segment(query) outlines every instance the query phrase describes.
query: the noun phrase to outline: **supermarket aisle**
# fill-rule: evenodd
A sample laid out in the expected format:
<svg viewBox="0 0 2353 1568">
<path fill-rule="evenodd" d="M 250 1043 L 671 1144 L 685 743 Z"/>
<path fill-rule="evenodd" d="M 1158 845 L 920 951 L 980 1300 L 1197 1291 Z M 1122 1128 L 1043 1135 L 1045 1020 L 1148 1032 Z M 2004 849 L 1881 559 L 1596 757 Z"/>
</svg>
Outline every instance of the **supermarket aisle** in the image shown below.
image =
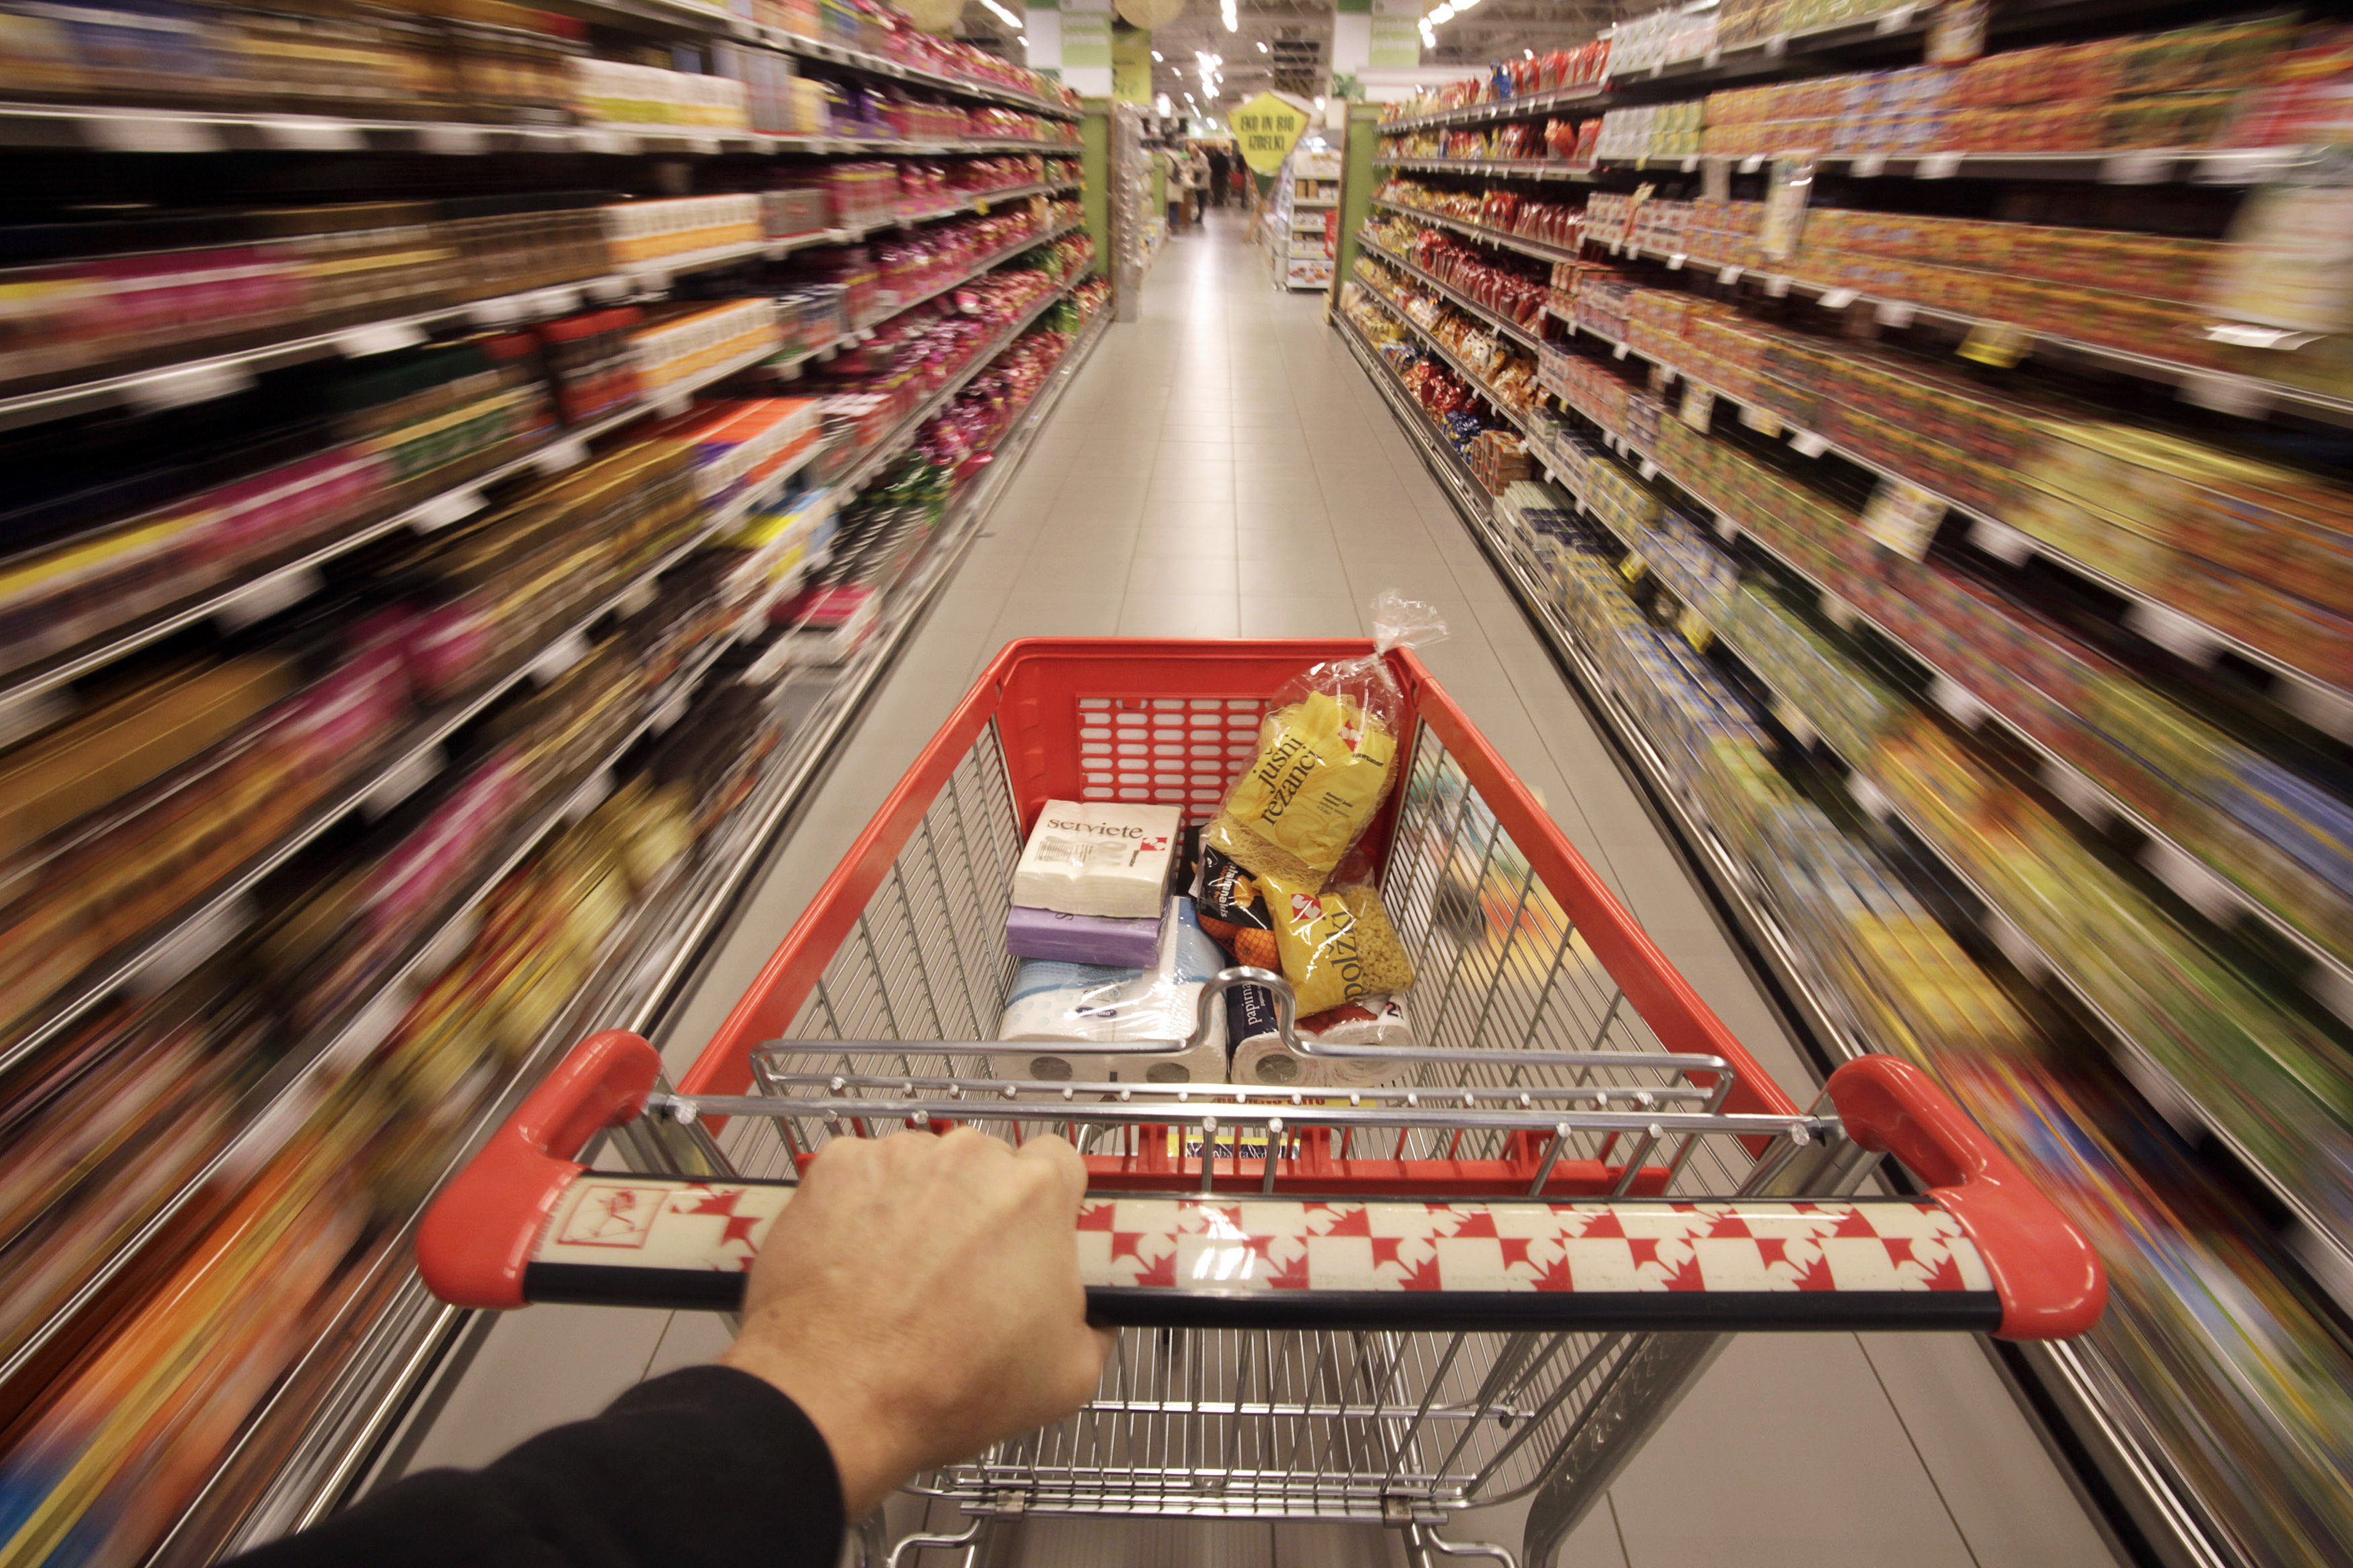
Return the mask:
<svg viewBox="0 0 2353 1568">
<path fill-rule="evenodd" d="M 1322 297 L 1277 295 L 1238 216 L 1218 214 L 1206 232 L 1173 239 L 1151 276 L 1141 321 L 1114 328 L 1086 368 L 747 908 L 668 1046 L 674 1070 L 692 1055 L 987 658 L 1011 637 L 1050 634 L 1199 637 L 1362 635 L 1364 602 L 1393 584 L 1437 603 L 1453 633 L 1424 657 L 1672 960 L 1775 1074 L 1795 1089 L 1810 1078 L 1704 902 L 1487 563 L 1397 432 L 1380 396 L 1322 320 Z M 1736 1341 L 1574 1538 L 1561 1561 L 1577 1568 L 1845 1567 L 1901 1560 L 1918 1568 L 2080 1568 L 2111 1554 L 1977 1345 L 1957 1339 L 1842 1334 Z M 419 1447 L 413 1464 L 476 1463 L 548 1423 L 591 1412 L 635 1378 L 706 1357 L 723 1342 L 712 1319 L 543 1307 L 501 1321 Z M 1023 1563 L 1327 1564 L 1401 1563 L 1397 1538 L 1371 1528 L 1035 1524 L 1013 1554 Z M 1518 1521 L 1492 1521 L 1493 1538 L 1516 1546 Z M 1475 1516 L 1449 1533 L 1478 1538 Z"/>
</svg>

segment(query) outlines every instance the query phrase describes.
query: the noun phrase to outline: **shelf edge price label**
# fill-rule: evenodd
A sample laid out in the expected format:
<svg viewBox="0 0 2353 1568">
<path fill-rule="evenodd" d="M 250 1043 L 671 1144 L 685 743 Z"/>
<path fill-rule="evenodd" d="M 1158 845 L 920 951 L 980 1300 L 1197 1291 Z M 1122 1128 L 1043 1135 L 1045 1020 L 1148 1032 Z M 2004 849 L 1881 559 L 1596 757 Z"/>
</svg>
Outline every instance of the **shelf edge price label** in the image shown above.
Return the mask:
<svg viewBox="0 0 2353 1568">
<path fill-rule="evenodd" d="M 2022 328 L 2005 323 L 1981 321 L 1973 325 L 1957 351 L 1959 356 L 1994 368 L 2008 369 L 2019 363 L 2031 349 L 2034 341 L 2032 333 Z"/>
<path fill-rule="evenodd" d="M 1678 417 L 1689 427 L 1701 434 L 1708 434 L 1711 428 L 1715 395 L 1714 390 L 1695 382 L 1686 380 L 1678 412 Z"/>
<path fill-rule="evenodd" d="M 1847 782 L 1849 793 L 1856 806 L 1875 820 L 1883 821 L 1894 814 L 1894 803 L 1873 780 L 1861 773 L 1851 773 Z"/>
<path fill-rule="evenodd" d="M 1890 550 L 1915 561 L 1923 559 L 1945 515 L 1945 505 L 1939 497 L 1902 480 L 1885 479 L 1875 488 L 1861 516 L 1865 533 Z"/>
<path fill-rule="evenodd" d="M 2037 984 L 2046 980 L 2050 972 L 2040 950 L 2014 921 L 2000 911 L 1988 910 L 1982 922 L 1985 932 L 1993 944 L 2023 977 Z"/>
<path fill-rule="evenodd" d="M 1858 297 L 1857 290 L 1848 288 L 1836 288 L 1826 291 L 1819 297 L 1818 303 L 1821 308 L 1831 310 L 1842 310 L 1853 304 Z"/>
<path fill-rule="evenodd" d="M 409 527 L 417 532 L 433 532 L 461 520 L 481 508 L 485 501 L 478 489 L 469 486 L 447 492 L 419 506 L 408 518 Z"/>
<path fill-rule="evenodd" d="M 2221 637 L 2210 628 L 2171 608 L 2150 601 L 2138 601 L 2128 609 L 2125 616 L 2126 624 L 2153 643 L 2192 663 L 2211 663 L 2224 646 Z"/>
<path fill-rule="evenodd" d="M 1706 653 L 1714 641 L 1714 629 L 1697 610 L 1686 607 L 1679 616 L 1675 624 L 1678 633 L 1689 643 L 1695 652 Z"/>
<path fill-rule="evenodd" d="M 2013 567 L 2025 564 L 2035 553 L 2033 540 L 2021 531 L 1998 520 L 1981 517 L 1972 520 L 1969 533 L 1970 541 L 1988 553 Z"/>
<path fill-rule="evenodd" d="M 2098 177 L 2101 183 L 2115 184 L 2149 184 L 2160 183 L 2165 179 L 2176 157 L 2175 153 L 2160 150 L 2137 150 L 2109 153 L 2102 161 Z"/>
<path fill-rule="evenodd" d="M 1949 179 L 1956 176 L 1961 168 L 1964 153 L 1957 152 L 1940 152 L 1925 154 L 1918 159 L 1914 177 L 1924 180 Z"/>
<path fill-rule="evenodd" d="M 2235 889 L 2216 872 L 2167 840 L 2150 839 L 2144 847 L 2141 860 L 2150 872 L 2187 903 L 2216 924 L 2227 924 L 2242 903 Z"/>
<path fill-rule="evenodd" d="M 2053 757 L 2046 757 L 2042 763 L 2042 773 L 2046 784 L 2056 797 L 2078 816 L 2095 828 L 2105 826 L 2111 815 L 2105 792 L 2088 776 L 2072 764 Z"/>
<path fill-rule="evenodd" d="M 1812 431 L 1798 430 L 1790 433 L 1790 443 L 1792 449 L 1801 456 L 1809 458 L 1818 458 L 1829 449 L 1829 443 L 1823 437 Z"/>
<path fill-rule="evenodd" d="M 1905 328 L 1913 324 L 1916 315 L 1916 305 L 1908 301 L 1882 300 L 1875 302 L 1874 316 L 1879 324 L 1893 328 Z"/>
<path fill-rule="evenodd" d="M 1638 584 L 1648 571 L 1647 563 L 1638 554 L 1630 552 L 1620 563 L 1619 574 L 1629 585 Z"/>
<path fill-rule="evenodd" d="M 1740 409 L 1740 423 L 1769 438 L 1776 438 L 1781 434 L 1783 426 L 1778 416 L 1751 404 L 1742 404 Z"/>
<path fill-rule="evenodd" d="M 1940 672 L 1932 679 L 1929 689 L 1930 700 L 1955 721 L 1966 728 L 1975 728 L 1990 714 L 1987 705 L 1973 693 Z"/>
<path fill-rule="evenodd" d="M 1886 160 L 1884 154 L 1870 153 L 1858 155 L 1852 160 L 1850 172 L 1855 178 L 1873 178 L 1881 175 L 1884 171 Z"/>
<path fill-rule="evenodd" d="M 228 597 L 213 612 L 213 619 L 226 630 L 234 631 L 255 624 L 310 597 L 325 584 L 323 577 L 316 567 L 307 565 L 282 571 L 260 579 Z"/>
</svg>

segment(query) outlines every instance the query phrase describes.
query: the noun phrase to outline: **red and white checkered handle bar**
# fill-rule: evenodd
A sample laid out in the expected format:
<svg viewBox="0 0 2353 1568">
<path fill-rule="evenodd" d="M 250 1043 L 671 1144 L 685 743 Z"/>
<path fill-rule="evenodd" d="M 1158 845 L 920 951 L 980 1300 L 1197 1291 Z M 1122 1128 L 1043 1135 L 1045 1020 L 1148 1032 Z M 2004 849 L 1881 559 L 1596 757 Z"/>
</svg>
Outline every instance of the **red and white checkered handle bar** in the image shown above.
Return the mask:
<svg viewBox="0 0 2353 1568">
<path fill-rule="evenodd" d="M 1308 1201 L 1275 1196 L 1091 1195 L 1079 1215 L 1081 1267 L 1094 1321 L 1117 1325 L 1425 1329 L 1972 1330 L 2017 1340 L 2072 1338 L 2098 1319 L 2105 1279 L 2089 1244 L 1923 1073 L 1883 1056 L 1842 1066 L 1828 1086 L 1847 1132 L 1866 1149 L 1891 1153 L 1929 1184 L 1926 1199 Z M 732 1310 L 768 1226 L 792 1198 L 790 1184 L 591 1172 L 572 1158 L 600 1131 L 638 1115 L 659 1072 L 659 1057 L 637 1036 L 610 1031 L 586 1041 L 532 1095 L 429 1207 L 417 1243 L 420 1270 L 439 1298 L 457 1306 L 507 1309 L 539 1300 Z"/>
</svg>

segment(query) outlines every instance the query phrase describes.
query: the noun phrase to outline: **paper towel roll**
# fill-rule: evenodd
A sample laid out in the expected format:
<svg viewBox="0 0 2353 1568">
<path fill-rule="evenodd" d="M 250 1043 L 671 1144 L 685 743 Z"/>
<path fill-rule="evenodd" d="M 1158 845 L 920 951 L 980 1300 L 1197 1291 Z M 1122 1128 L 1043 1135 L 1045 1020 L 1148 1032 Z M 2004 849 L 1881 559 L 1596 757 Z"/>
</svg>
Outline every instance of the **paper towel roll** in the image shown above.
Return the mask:
<svg viewBox="0 0 2353 1568">
<path fill-rule="evenodd" d="M 1375 1059 L 1319 1056 L 1314 1063 L 1322 1084 L 1335 1089 L 1357 1089 L 1409 1086 L 1417 1063 L 1388 1059 Z"/>
<path fill-rule="evenodd" d="M 1222 1030 L 1218 1030 L 1212 1038 L 1200 1045 L 1173 1055 L 1111 1056 L 1106 1058 L 1119 1082 L 1162 1084 L 1208 1083 L 1219 1085 L 1227 1080 L 1227 1055 Z"/>
<path fill-rule="evenodd" d="M 993 1077 L 1000 1080 L 1037 1081 L 1050 1086 L 1073 1082 L 1101 1084 L 1111 1081 L 1112 1061 L 1103 1056 L 1061 1048 L 1061 1042 L 1039 1042 L 1032 1047 L 988 1057 Z"/>
<path fill-rule="evenodd" d="M 1315 1087 L 1320 1081 L 1315 1063 L 1286 1047 L 1278 1036 L 1260 1035 L 1244 1041 L 1234 1053 L 1231 1067 L 1231 1082 L 1240 1085 L 1266 1088 Z"/>
</svg>

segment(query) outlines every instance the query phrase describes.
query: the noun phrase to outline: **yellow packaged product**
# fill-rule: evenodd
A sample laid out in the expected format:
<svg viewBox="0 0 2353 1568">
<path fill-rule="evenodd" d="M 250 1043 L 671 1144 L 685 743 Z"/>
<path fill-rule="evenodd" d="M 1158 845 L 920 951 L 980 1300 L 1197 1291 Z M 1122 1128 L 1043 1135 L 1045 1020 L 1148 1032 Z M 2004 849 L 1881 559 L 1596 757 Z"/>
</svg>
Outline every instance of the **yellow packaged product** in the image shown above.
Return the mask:
<svg viewBox="0 0 2353 1568">
<path fill-rule="evenodd" d="M 1397 738 L 1380 718 L 1352 699 L 1319 690 L 1267 716 L 1255 755 L 1208 831 L 1208 841 L 1241 865 L 1262 875 L 1281 874 L 1314 887 L 1320 884 L 1361 834 L 1386 795 L 1397 752 Z"/>
<path fill-rule="evenodd" d="M 1258 876 L 1280 876 L 1314 892 L 1361 837 L 1388 794 L 1395 769 L 1405 706 L 1403 694 L 1382 655 L 1398 645 L 1443 635 L 1444 627 L 1429 606 L 1405 599 L 1391 588 L 1374 598 L 1374 654 L 1314 665 L 1273 698 L 1255 751 L 1202 839 Z"/>
<path fill-rule="evenodd" d="M 1299 1015 L 1313 1015 L 1370 996 L 1400 994 L 1411 986 L 1414 972 L 1376 888 L 1366 882 L 1321 890 L 1270 875 L 1262 877 L 1283 974 L 1294 989 Z"/>
</svg>

